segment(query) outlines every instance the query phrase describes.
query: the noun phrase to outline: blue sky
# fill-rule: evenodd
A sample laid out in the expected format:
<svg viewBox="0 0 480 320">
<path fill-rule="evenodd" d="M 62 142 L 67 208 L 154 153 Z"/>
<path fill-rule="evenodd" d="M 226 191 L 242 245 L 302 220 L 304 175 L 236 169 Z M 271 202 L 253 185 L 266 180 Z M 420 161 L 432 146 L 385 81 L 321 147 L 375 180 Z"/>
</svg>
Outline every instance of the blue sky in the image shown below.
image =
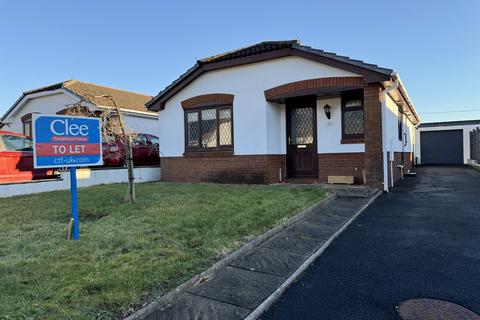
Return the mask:
<svg viewBox="0 0 480 320">
<path fill-rule="evenodd" d="M 305 44 L 393 69 L 400 74 L 423 121 L 480 119 L 479 82 L 480 66 L 480 24 L 478 20 L 480 0 L 437 1 L 368 1 L 249 1 L 119 1 L 106 0 L 98 1 L 18 1 L 1 1 L 0 8 L 0 111 L 2 115 L 24 91 L 69 79 L 75 79 L 154 95 L 194 64 L 196 59 L 266 40 L 299 39 Z"/>
</svg>

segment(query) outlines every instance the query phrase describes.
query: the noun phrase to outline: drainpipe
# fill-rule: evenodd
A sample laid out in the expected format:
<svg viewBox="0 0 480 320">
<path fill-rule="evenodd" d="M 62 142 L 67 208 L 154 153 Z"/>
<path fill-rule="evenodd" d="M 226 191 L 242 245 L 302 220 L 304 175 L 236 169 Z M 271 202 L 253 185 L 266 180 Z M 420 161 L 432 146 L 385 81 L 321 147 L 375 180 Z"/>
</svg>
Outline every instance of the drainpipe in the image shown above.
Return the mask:
<svg viewBox="0 0 480 320">
<path fill-rule="evenodd" d="M 392 151 L 389 145 L 390 153 L 390 157 L 387 158 L 387 141 L 386 118 L 386 110 L 382 110 L 382 145 L 384 164 L 383 162 L 384 169 L 383 167 L 384 177 L 383 188 L 385 192 L 389 192 L 389 183 L 388 179 L 389 173 L 388 175 L 389 168 L 388 164 L 392 165 L 391 160 L 390 160 Z M 399 87 L 399 81 L 398 76 L 396 72 L 392 72 L 391 76 L 393 80 L 393 85 L 386 88 L 381 92 L 381 105 L 382 109 L 386 109 L 386 105 L 385 98 L 388 93 L 395 90 Z M 393 182 L 393 173 L 391 173 L 392 180 Z M 392 168 L 389 170 L 393 171 Z"/>
<path fill-rule="evenodd" d="M 390 187 L 394 188 L 393 187 L 394 184 L 393 179 L 393 173 L 394 173 L 393 169 L 394 157 L 394 153 L 392 145 L 392 141 L 390 138 L 389 153 L 389 157 L 388 161 L 390 168 Z"/>
</svg>

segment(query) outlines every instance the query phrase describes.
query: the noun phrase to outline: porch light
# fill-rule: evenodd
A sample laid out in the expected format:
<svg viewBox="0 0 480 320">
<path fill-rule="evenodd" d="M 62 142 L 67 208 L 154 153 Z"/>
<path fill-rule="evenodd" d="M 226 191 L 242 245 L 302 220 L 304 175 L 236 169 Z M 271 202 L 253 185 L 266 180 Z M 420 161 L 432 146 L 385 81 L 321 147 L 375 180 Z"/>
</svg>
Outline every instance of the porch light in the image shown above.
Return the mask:
<svg viewBox="0 0 480 320">
<path fill-rule="evenodd" d="M 325 114 L 328 120 L 329 119 L 331 118 L 331 108 L 327 103 L 324 107 Z"/>
</svg>

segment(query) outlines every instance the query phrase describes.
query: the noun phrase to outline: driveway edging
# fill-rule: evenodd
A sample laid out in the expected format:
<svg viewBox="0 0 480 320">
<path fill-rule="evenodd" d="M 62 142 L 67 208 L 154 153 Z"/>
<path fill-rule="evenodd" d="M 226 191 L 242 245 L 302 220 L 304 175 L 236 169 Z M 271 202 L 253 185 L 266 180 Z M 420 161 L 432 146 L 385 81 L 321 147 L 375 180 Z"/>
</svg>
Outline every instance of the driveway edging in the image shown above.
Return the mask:
<svg viewBox="0 0 480 320">
<path fill-rule="evenodd" d="M 300 265 L 298 269 L 289 276 L 278 288 L 249 314 L 244 320 L 257 320 L 272 304 L 276 302 L 292 283 L 298 279 L 302 274 L 330 245 L 352 222 L 374 201 L 384 192 L 380 190 L 372 197 L 338 230 L 315 252 Z"/>
<path fill-rule="evenodd" d="M 206 270 L 190 279 L 164 295 L 159 297 L 154 301 L 142 307 L 130 315 L 123 319 L 125 320 L 142 320 L 151 314 L 167 307 L 181 295 L 185 293 L 190 289 L 210 278 L 216 274 L 217 270 L 221 269 L 246 252 L 269 238 L 275 234 L 285 229 L 312 212 L 325 203 L 337 197 L 337 192 L 327 193 L 326 197 L 307 208 L 301 211 L 295 215 L 280 223 L 245 244 L 238 249 L 218 261 Z"/>
</svg>

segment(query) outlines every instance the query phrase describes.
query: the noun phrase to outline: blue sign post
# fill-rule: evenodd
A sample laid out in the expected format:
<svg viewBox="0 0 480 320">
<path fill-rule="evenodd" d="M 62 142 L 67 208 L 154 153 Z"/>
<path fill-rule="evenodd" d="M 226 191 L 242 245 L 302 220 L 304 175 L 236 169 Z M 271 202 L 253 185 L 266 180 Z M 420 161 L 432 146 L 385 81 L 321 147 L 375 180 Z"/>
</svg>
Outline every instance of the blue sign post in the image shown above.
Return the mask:
<svg viewBox="0 0 480 320">
<path fill-rule="evenodd" d="M 76 167 L 70 167 L 70 187 L 71 193 L 70 191 L 71 201 L 71 215 L 73 223 L 72 238 L 74 240 L 78 240 L 79 238 L 79 228 L 78 207 L 77 190 L 77 186 Z"/>
<path fill-rule="evenodd" d="M 76 171 L 77 167 L 103 165 L 102 152 L 101 129 L 100 119 L 94 118 L 51 115 L 43 115 L 35 114 L 32 120 L 33 127 L 34 159 L 34 168 L 53 168 L 70 167 L 71 216 L 73 221 L 72 240 L 79 240 L 79 226 L 77 192 L 77 182 Z"/>
</svg>

